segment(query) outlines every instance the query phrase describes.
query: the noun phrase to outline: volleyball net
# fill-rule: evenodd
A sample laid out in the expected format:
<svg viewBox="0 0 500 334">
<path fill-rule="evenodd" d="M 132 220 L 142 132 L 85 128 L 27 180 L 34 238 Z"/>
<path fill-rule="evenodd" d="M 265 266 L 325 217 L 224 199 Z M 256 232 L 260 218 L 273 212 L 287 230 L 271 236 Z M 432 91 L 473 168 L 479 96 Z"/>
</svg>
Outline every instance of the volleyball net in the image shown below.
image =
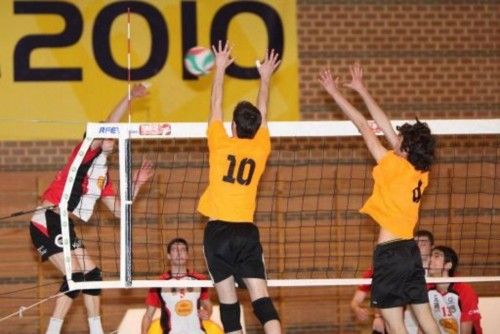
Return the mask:
<svg viewBox="0 0 500 334">
<path fill-rule="evenodd" d="M 375 164 L 356 128 L 349 121 L 322 121 L 318 122 L 270 122 L 269 127 L 272 138 L 272 152 L 260 184 L 254 221 L 259 228 L 263 247 L 269 286 L 355 285 L 370 282 L 359 277 L 371 266 L 372 252 L 376 242 L 378 227 L 368 216 L 358 213 L 359 209 L 371 193 L 373 185 L 371 173 Z M 89 255 L 103 271 L 103 282 L 73 282 L 69 273 L 70 289 L 181 286 L 211 286 L 211 281 L 159 281 L 158 276 L 169 269 L 166 246 L 171 239 L 179 237 L 188 240 L 190 257 L 189 268 L 199 272 L 206 271 L 202 242 L 205 219 L 196 210 L 198 199 L 208 184 L 208 151 L 206 141 L 206 123 L 115 123 L 111 124 L 89 123 L 79 158 L 83 156 L 94 138 L 112 138 L 118 141 L 118 149 L 108 160 L 110 175 L 121 199 L 121 219 L 116 219 L 102 206 L 97 207 L 90 222 L 76 225 L 77 234 L 83 242 Z M 417 229 L 426 229 L 434 234 L 436 245 L 446 245 L 455 249 L 460 256 L 459 277 L 450 279 L 456 281 L 500 281 L 500 119 L 482 120 L 438 120 L 426 121 L 437 138 L 437 160 L 430 173 L 429 185 L 423 198 Z M 67 203 L 74 179 L 71 174 L 76 172 L 81 159 L 75 159 L 60 206 L 66 271 L 72 272 L 69 241 Z M 142 189 L 135 200 L 131 202 L 132 170 L 139 167 L 144 159 L 152 161 L 155 167 L 154 176 Z M 405 122 L 395 120 L 394 127 Z M 229 134 L 230 124 L 224 124 Z"/>
</svg>

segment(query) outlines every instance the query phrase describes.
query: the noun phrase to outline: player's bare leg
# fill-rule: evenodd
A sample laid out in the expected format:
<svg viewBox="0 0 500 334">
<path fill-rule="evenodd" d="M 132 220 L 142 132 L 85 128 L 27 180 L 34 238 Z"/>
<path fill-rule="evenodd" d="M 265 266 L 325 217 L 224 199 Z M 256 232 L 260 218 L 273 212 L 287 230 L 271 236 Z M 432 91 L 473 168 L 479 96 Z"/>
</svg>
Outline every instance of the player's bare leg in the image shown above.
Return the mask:
<svg viewBox="0 0 500 334">
<path fill-rule="evenodd" d="M 429 303 L 425 303 L 421 304 L 410 304 L 411 309 L 417 320 L 419 326 L 425 334 L 439 334 L 440 331 L 432 314 Z"/>
<path fill-rule="evenodd" d="M 384 320 L 386 327 L 387 332 L 390 334 L 403 334 L 408 333 L 404 324 L 403 311 L 403 307 L 394 307 L 392 308 L 388 308 L 380 309 L 380 312 Z"/>
<path fill-rule="evenodd" d="M 256 278 L 244 278 L 243 280 L 249 292 L 251 299 L 252 303 L 263 298 L 269 297 L 268 289 L 267 287 L 267 283 L 264 279 Z M 263 324 L 264 330 L 266 334 L 281 334 L 281 325 L 280 320 L 274 319 L 268 321 Z"/>
<path fill-rule="evenodd" d="M 47 334 L 60 333 L 61 328 L 65 317 L 69 311 L 74 300 L 65 294 L 57 298 L 52 316 L 51 318 L 46 332 Z M 64 258 L 64 254 L 62 252 L 53 255 L 49 257 L 49 261 L 63 274 L 65 274 Z M 72 266 L 75 271 L 79 271 L 80 267 L 76 257 L 72 256 Z"/>
</svg>

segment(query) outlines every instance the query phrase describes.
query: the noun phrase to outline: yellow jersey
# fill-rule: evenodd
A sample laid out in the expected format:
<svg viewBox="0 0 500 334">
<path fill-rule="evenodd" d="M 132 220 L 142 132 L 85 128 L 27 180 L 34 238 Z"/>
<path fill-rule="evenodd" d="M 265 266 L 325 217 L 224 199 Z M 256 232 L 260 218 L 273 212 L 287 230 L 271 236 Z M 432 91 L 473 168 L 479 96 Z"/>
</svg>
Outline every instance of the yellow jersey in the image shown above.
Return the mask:
<svg viewBox="0 0 500 334">
<path fill-rule="evenodd" d="M 198 204 L 198 210 L 201 214 L 214 219 L 237 223 L 253 222 L 254 211 L 255 213 L 257 188 L 271 150 L 270 136 L 267 127 L 260 127 L 253 139 L 232 138 L 228 136 L 221 121 L 213 121 L 209 123 L 207 132 L 209 153 L 209 183 Z"/>
<path fill-rule="evenodd" d="M 421 197 L 428 184 L 428 172 L 421 172 L 415 169 L 411 163 L 404 158 L 396 154 L 392 151 L 388 151 L 374 168 L 372 174 L 374 181 L 374 186 L 372 194 L 360 210 L 360 212 L 370 215 L 379 225 L 394 234 L 404 239 L 409 239 L 413 237 L 413 231 L 418 219 L 419 208 L 421 201 Z"/>
</svg>

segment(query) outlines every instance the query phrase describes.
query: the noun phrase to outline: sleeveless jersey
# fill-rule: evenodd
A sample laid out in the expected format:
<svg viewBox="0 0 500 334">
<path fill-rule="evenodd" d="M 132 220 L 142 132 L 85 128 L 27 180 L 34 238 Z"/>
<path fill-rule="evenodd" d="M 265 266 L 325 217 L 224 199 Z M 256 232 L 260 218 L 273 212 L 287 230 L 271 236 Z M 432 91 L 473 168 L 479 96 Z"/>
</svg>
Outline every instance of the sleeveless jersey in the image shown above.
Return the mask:
<svg viewBox="0 0 500 334">
<path fill-rule="evenodd" d="M 469 284 L 461 283 L 451 283 L 447 292 L 443 294 L 437 290 L 435 285 L 430 285 L 428 293 L 432 313 L 438 324 L 442 334 L 460 334 L 460 323 L 463 322 L 471 321 L 473 325 L 473 334 L 482 334 L 482 329 L 480 323 L 481 317 L 478 308 L 478 296 Z"/>
<path fill-rule="evenodd" d="M 214 121 L 209 124 L 207 133 L 209 153 L 209 185 L 201 197 L 198 207 L 198 211 L 205 216 L 228 222 L 252 222 L 256 205 L 256 197 L 258 185 L 266 164 L 271 148 L 270 136 L 267 127 L 260 127 L 253 139 L 229 138 L 221 121 Z"/>
<path fill-rule="evenodd" d="M 198 315 L 199 301 L 209 299 L 208 288 L 151 288 L 145 301 L 147 305 L 160 308 L 161 312 L 160 322 L 164 334 L 201 334 L 205 333 Z M 186 276 L 179 278 L 172 277 L 170 272 L 162 275 L 160 279 L 167 280 L 177 279 L 186 280 L 203 280 L 208 279 L 203 275 L 189 272 Z"/>
</svg>

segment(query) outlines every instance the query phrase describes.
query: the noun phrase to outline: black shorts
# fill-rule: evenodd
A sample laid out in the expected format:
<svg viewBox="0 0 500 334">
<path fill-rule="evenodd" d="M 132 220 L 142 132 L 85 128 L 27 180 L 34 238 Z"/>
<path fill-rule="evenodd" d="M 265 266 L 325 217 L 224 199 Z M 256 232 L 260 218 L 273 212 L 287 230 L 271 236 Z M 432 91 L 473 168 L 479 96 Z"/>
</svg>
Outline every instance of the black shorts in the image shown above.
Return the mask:
<svg viewBox="0 0 500 334">
<path fill-rule="evenodd" d="M 215 220 L 207 223 L 204 233 L 204 252 L 210 274 L 215 284 L 231 276 L 233 276 L 240 287 L 244 287 L 243 278 L 257 278 L 266 279 L 262 248 L 260 241 L 258 228 L 252 223 L 231 223 Z"/>
<path fill-rule="evenodd" d="M 38 220 L 45 219 L 47 229 L 46 233 L 34 225 L 32 220 L 30 224 L 30 231 L 32 242 L 40 255 L 43 261 L 45 261 L 51 256 L 58 253 L 63 252 L 63 248 L 60 218 L 60 215 L 51 210 L 45 210 L 45 212 L 39 212 L 36 216 Z M 84 247 L 80 239 L 77 238 L 74 229 L 74 222 L 69 218 L 69 224 L 70 244 L 71 250 Z"/>
<path fill-rule="evenodd" d="M 372 306 L 378 308 L 389 308 L 402 306 L 410 304 L 417 304 L 428 303 L 428 297 L 425 276 L 425 271 L 423 267 L 419 248 L 414 240 L 401 240 L 377 245 L 374 252 L 373 261 L 374 274 L 372 279 L 371 302 Z"/>
</svg>

